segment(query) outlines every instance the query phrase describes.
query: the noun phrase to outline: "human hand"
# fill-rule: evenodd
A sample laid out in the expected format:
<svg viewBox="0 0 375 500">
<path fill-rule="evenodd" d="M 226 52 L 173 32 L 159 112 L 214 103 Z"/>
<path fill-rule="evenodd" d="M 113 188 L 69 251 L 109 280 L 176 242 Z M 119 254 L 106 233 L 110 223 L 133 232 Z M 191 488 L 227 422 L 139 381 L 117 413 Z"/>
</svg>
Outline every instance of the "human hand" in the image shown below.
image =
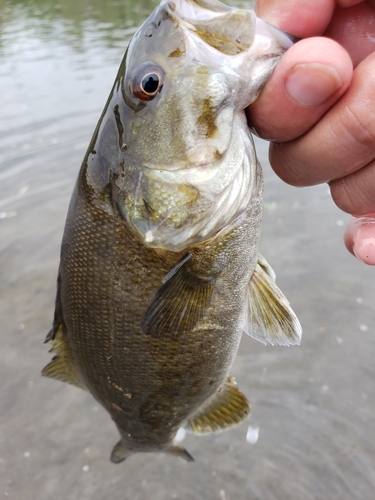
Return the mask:
<svg viewBox="0 0 375 500">
<path fill-rule="evenodd" d="M 248 110 L 249 122 L 261 137 L 271 140 L 270 151 L 270 161 L 274 170 L 285 182 L 297 186 L 309 186 L 325 182 L 329 184 L 333 200 L 344 211 L 354 215 L 345 232 L 344 240 L 347 248 L 366 264 L 375 265 L 375 49 L 375 0 L 314 0 L 258 0 L 256 10 L 259 16 L 282 29 L 303 39 L 286 52 L 259 98 Z"/>
</svg>

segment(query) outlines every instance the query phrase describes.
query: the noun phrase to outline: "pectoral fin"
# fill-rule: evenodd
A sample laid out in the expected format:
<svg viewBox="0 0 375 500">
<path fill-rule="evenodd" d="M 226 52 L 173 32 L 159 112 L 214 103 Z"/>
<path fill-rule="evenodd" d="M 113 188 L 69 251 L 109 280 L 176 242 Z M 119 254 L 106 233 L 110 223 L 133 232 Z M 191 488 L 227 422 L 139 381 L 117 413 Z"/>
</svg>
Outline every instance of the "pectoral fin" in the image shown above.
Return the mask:
<svg viewBox="0 0 375 500">
<path fill-rule="evenodd" d="M 237 387 L 234 377 L 228 376 L 226 380 L 216 393 L 211 397 L 207 403 L 200 407 L 188 422 L 186 428 L 197 434 L 204 434 L 214 432 L 220 432 L 231 428 L 237 425 L 246 419 L 250 413 L 250 404 L 246 398 Z"/>
<path fill-rule="evenodd" d="M 300 344 L 302 329 L 300 324 L 288 301 L 275 283 L 275 275 L 272 269 L 264 258 L 259 255 L 258 262 L 249 284 L 248 288 L 246 309 L 243 330 L 252 337 L 266 344 L 267 342 L 273 345 L 277 344 L 286 346 Z"/>
<path fill-rule="evenodd" d="M 191 256 L 187 256 L 184 260 L 175 267 L 166 277 L 163 284 L 156 294 L 152 302 L 146 311 L 142 325 L 144 333 L 151 336 L 163 338 L 169 336 L 175 337 L 186 332 L 190 332 L 200 321 L 203 317 L 206 308 L 212 294 L 215 281 L 215 277 L 205 276 L 192 272 L 189 260 Z"/>
</svg>

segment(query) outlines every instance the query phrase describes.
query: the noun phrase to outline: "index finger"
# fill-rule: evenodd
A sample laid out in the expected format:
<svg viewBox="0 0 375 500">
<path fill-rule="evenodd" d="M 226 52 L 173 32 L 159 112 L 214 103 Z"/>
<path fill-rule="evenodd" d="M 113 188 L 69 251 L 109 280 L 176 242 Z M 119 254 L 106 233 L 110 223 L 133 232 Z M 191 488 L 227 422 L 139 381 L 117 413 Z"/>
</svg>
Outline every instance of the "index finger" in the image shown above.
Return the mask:
<svg viewBox="0 0 375 500">
<path fill-rule="evenodd" d="M 321 35 L 327 28 L 332 17 L 336 4 L 335 0 L 299 0 L 258 0 L 256 4 L 255 11 L 259 17 L 285 31 L 286 31 L 299 38 L 304 38 Z"/>
<path fill-rule="evenodd" d="M 343 94 L 349 86 L 352 75 L 352 63 L 346 51 L 335 42 L 326 38 L 315 37 L 302 40 L 289 49 L 280 61 L 257 101 L 248 108 L 248 120 L 261 137 L 274 141 L 289 141 L 306 133 Z M 271 0 L 258 0 L 256 7 L 257 15 L 298 37 L 310 37 L 324 32 L 329 23 L 335 7 L 335 0 Z"/>
<path fill-rule="evenodd" d="M 352 75 L 352 64 L 349 56 L 341 46 L 332 40 L 321 37 L 317 37 L 302 40 L 290 48 L 282 58 L 276 67 L 274 72 L 258 98 L 247 110 L 249 122 L 256 130 L 260 137 L 274 141 L 290 141 L 302 135 L 309 130 L 346 91 L 351 81 Z"/>
</svg>

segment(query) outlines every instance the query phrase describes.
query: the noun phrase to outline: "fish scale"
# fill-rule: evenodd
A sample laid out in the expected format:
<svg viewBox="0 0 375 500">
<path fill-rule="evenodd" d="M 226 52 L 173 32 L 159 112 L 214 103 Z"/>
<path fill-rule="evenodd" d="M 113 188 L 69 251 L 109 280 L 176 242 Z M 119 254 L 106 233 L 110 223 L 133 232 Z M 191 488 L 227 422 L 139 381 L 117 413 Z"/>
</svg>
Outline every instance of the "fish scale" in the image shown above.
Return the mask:
<svg viewBox="0 0 375 500">
<path fill-rule="evenodd" d="M 83 379 L 88 387 L 93 391 L 99 401 L 107 400 L 107 410 L 112 412 L 111 403 L 121 407 L 124 400 L 113 385 L 123 386 L 123 380 L 127 381 L 126 389 L 135 396 L 124 401 L 128 405 L 139 406 L 136 395 L 144 385 L 149 393 L 153 393 L 152 380 L 156 375 L 157 387 L 160 380 L 157 372 L 163 369 L 162 380 L 166 393 L 177 394 L 181 389 L 181 379 L 187 376 L 192 379 L 192 369 L 197 369 L 204 360 L 204 352 L 210 352 L 213 343 L 217 344 L 215 350 L 218 367 L 217 371 L 222 372 L 222 366 L 231 364 L 233 347 L 226 345 L 234 342 L 231 338 L 226 339 L 222 332 L 226 327 L 232 329 L 233 325 L 224 325 L 219 335 L 213 332 L 203 337 L 194 332 L 197 341 L 195 347 L 188 337 L 172 344 L 164 339 L 156 340 L 142 335 L 140 324 L 150 301 L 161 285 L 163 279 L 173 266 L 170 261 L 165 262 L 151 250 L 141 246 L 128 231 L 120 218 L 116 221 L 106 213 L 98 210 L 87 201 L 82 199 L 82 193 L 77 204 L 70 209 L 81 214 L 77 219 L 69 219 L 63 239 L 69 242 L 62 261 L 62 284 L 74 276 L 74 286 L 69 286 L 66 293 L 63 285 L 61 292 L 62 302 L 67 297 L 67 306 L 64 310 L 64 320 L 67 332 L 74 331 L 74 355 L 84 374 Z M 152 275 L 139 288 L 137 281 L 145 265 L 153 269 Z M 212 394 L 223 381 L 215 376 L 215 367 L 211 364 L 209 372 L 217 380 L 209 389 Z M 132 354 L 132 365 L 128 366 L 122 352 L 125 348 Z M 159 363 L 159 351 L 167 360 L 170 377 L 166 376 L 165 362 Z M 120 283 L 122 288 L 113 295 L 108 294 L 114 283 Z M 112 231 L 106 233 L 106 240 L 102 239 L 101 231 L 106 231 L 109 223 Z M 171 413 L 178 410 L 182 404 L 176 397 L 176 404 Z M 195 406 L 207 398 L 207 394 L 201 394 Z M 153 376 L 141 369 L 146 363 Z M 180 418 L 180 425 L 189 414 L 183 414 Z M 96 378 L 99 374 L 101 385 L 96 386 Z M 85 314 L 86 307 L 90 307 L 90 315 Z M 115 422 L 119 417 L 116 412 L 113 416 Z M 82 261 L 82 255 L 86 255 L 86 261 Z M 200 371 L 199 380 L 204 379 Z M 142 399 L 148 399 L 143 392 Z M 112 383 L 104 383 L 109 378 Z"/>
<path fill-rule="evenodd" d="M 204 331 L 204 336 L 200 336 L 198 331 L 185 335 L 172 343 L 161 336 L 160 340 L 143 336 L 140 324 L 152 297 L 160 287 L 163 279 L 173 266 L 173 262 L 163 260 L 151 250 L 141 246 L 129 232 L 119 216 L 116 221 L 106 213 L 97 209 L 90 204 L 90 196 L 85 200 L 81 193 L 76 206 L 71 207 L 70 211 L 79 212 L 81 217 L 68 219 L 63 240 L 68 241 L 62 260 L 61 281 L 70 283 L 69 289 L 61 288 L 61 301 L 66 300 L 64 319 L 68 342 L 70 342 L 69 332 L 74 332 L 74 357 L 84 382 L 97 399 L 104 405 L 120 428 L 128 428 L 129 413 L 136 420 L 131 424 L 132 435 L 136 438 L 138 427 L 142 429 L 138 414 L 146 411 L 150 415 L 159 404 L 163 408 L 162 421 L 171 420 L 175 422 L 173 427 L 166 429 L 171 435 L 195 409 L 217 390 L 225 378 L 226 370 L 222 367 L 229 367 L 236 351 L 239 338 L 225 335 L 228 330 L 233 330 L 233 321 L 221 321 L 216 330 Z M 165 437 L 160 432 L 159 418 L 150 418 L 154 426 L 154 445 Z M 137 282 L 146 264 L 153 270 L 140 287 Z M 210 363 L 208 369 L 201 369 L 205 361 L 205 353 L 209 355 Z M 124 424 L 122 415 L 117 408 L 128 408 Z M 101 236 L 108 224 L 112 227 L 104 240 Z M 188 392 L 184 387 L 184 381 L 188 377 Z M 155 391 L 160 399 L 149 398 Z M 210 308 L 214 315 L 217 308 L 212 304 Z M 166 395 L 171 394 L 173 399 L 166 402 Z M 132 357 L 131 365 L 126 362 L 128 355 Z M 112 295 L 107 293 L 112 288 L 117 292 Z M 233 274 L 233 278 L 236 283 L 239 276 Z M 91 312 L 87 315 L 84 310 L 89 307 Z M 212 364 L 212 350 L 216 360 Z"/>
</svg>

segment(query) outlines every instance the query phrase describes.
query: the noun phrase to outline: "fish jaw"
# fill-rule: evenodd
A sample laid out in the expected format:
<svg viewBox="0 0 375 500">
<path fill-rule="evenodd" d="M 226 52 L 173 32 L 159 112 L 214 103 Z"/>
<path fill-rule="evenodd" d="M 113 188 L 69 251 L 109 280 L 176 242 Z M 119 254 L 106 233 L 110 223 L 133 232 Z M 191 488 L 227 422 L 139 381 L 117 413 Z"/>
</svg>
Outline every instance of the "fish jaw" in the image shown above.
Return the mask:
<svg viewBox="0 0 375 500">
<path fill-rule="evenodd" d="M 222 72 L 231 76 L 230 83 L 232 95 L 237 108 L 243 109 L 256 100 L 262 88 L 268 79 L 281 56 L 287 50 L 297 41 L 295 37 L 279 29 L 256 16 L 254 11 L 229 7 L 215 0 L 177 0 L 173 11 L 185 34 L 186 46 L 188 57 L 196 58 L 196 53 L 200 53 L 199 59 L 211 67 L 221 68 Z M 172 5 L 170 2 L 162 1 L 162 4 Z M 237 97 L 241 93 L 241 100 Z"/>
</svg>

